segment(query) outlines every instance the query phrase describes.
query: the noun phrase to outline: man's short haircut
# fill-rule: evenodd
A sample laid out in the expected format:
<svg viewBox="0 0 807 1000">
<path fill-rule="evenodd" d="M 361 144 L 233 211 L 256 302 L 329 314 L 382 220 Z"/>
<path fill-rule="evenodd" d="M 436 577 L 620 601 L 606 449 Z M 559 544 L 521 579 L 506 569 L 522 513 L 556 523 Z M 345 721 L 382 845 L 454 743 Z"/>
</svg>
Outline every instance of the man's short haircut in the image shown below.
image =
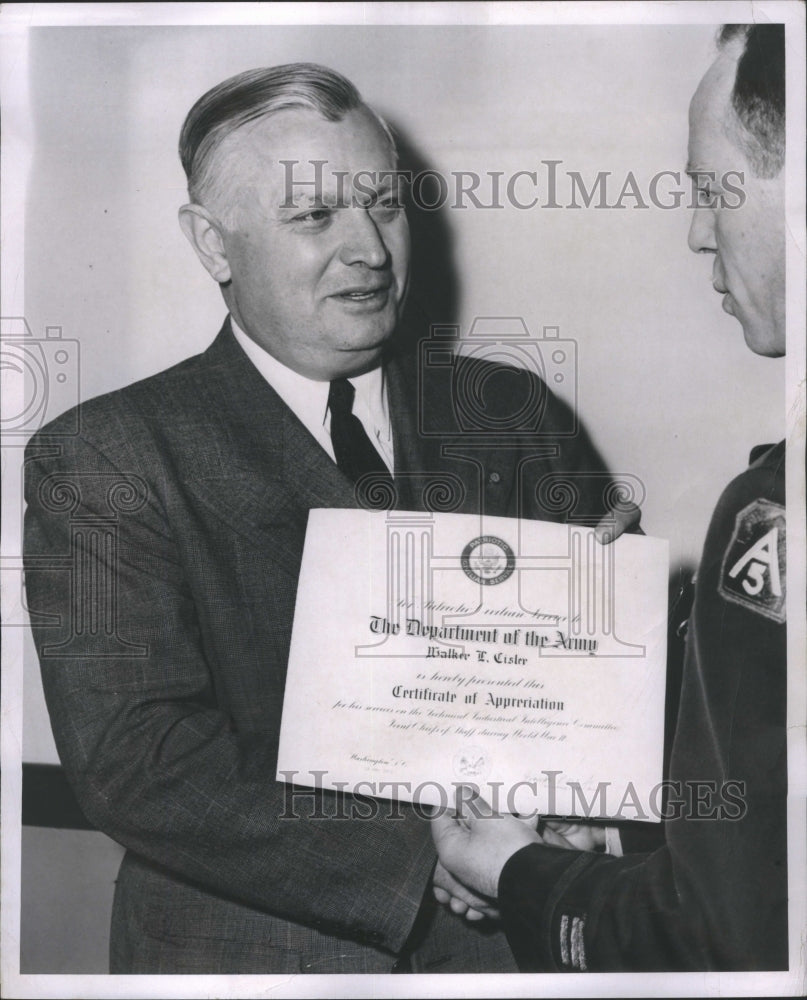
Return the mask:
<svg viewBox="0 0 807 1000">
<path fill-rule="evenodd" d="M 756 25 L 728 24 L 721 27 L 718 43 L 722 49 L 740 38 L 744 43 L 744 49 L 738 61 L 732 96 L 732 106 L 741 126 L 738 139 L 757 177 L 770 178 L 776 176 L 783 167 L 785 155 L 785 33 L 783 24 L 760 24 Z"/>
<path fill-rule="evenodd" d="M 367 110 L 377 122 L 390 144 L 394 157 L 396 152 L 394 139 L 388 123 L 364 102 L 356 87 L 342 75 L 326 67 L 311 63 L 294 63 L 248 70 L 226 80 L 211 89 L 196 102 L 187 115 L 180 134 L 179 154 L 188 182 L 189 199 L 196 204 L 204 204 L 203 199 L 210 194 L 213 154 L 223 140 L 244 125 L 286 109 L 303 108 L 313 110 L 329 121 L 340 121 L 351 111 L 362 108 Z"/>
</svg>

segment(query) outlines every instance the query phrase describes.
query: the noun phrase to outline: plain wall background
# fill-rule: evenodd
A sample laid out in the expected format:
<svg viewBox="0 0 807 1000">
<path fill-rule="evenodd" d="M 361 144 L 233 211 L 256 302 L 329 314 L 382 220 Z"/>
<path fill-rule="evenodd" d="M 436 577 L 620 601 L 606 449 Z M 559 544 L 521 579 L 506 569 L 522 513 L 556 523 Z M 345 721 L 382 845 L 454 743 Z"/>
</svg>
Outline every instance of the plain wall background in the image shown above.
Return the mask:
<svg viewBox="0 0 807 1000">
<path fill-rule="evenodd" d="M 204 273 L 175 221 L 186 194 L 175 146 L 182 121 L 193 101 L 216 82 L 249 67 L 301 60 L 322 62 L 346 74 L 401 133 L 421 164 L 442 172 L 538 170 L 544 199 L 542 159 L 563 160 L 560 171 L 579 170 L 589 186 L 599 170 L 613 171 L 612 201 L 630 170 L 644 191 L 655 172 L 685 168 L 688 100 L 713 56 L 714 27 L 304 27 L 59 28 L 31 31 L 30 70 L 33 157 L 28 185 L 25 259 L 26 317 L 36 337 L 52 324 L 80 343 L 83 399 L 132 382 L 208 347 L 226 314 L 218 289 Z M 613 470 L 637 475 L 646 486 L 643 523 L 646 533 L 670 538 L 672 566 L 696 563 L 712 508 L 726 482 L 744 467 L 751 445 L 782 438 L 784 362 L 757 358 L 746 349 L 738 322 L 723 313 L 710 282 L 712 258 L 698 258 L 686 248 L 690 211 L 652 208 L 645 210 L 548 209 L 444 210 L 414 226 L 415 292 L 429 306 L 432 322 L 457 322 L 466 333 L 476 315 L 522 316 L 535 337 L 546 324 L 578 342 L 578 413 Z M 94 834 L 77 834 L 61 845 L 36 834 L 27 836 L 24 899 L 26 967 L 34 971 L 94 967 L 104 949 L 71 926 L 69 912 L 57 930 L 42 921 L 55 904 L 36 877 L 65 886 L 85 884 L 87 870 L 99 871 L 100 912 L 107 913 L 115 846 L 101 852 Z M 31 642 L 25 656 L 24 760 L 56 761 Z"/>
</svg>

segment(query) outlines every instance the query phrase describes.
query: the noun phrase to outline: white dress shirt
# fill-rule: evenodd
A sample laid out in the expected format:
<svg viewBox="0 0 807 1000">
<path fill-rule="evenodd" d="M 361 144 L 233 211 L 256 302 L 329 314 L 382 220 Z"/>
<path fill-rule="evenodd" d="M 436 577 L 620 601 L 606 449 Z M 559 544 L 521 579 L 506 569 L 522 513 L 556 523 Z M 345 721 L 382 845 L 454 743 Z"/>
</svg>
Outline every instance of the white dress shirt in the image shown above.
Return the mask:
<svg viewBox="0 0 807 1000">
<path fill-rule="evenodd" d="M 290 369 L 271 355 L 247 335 L 231 316 L 231 325 L 235 338 L 262 376 L 334 461 L 335 457 L 330 434 L 330 413 L 328 408 L 329 382 L 312 380 Z M 355 390 L 353 413 L 360 421 L 390 472 L 394 472 L 394 454 L 385 375 L 381 367 L 349 379 Z"/>
</svg>

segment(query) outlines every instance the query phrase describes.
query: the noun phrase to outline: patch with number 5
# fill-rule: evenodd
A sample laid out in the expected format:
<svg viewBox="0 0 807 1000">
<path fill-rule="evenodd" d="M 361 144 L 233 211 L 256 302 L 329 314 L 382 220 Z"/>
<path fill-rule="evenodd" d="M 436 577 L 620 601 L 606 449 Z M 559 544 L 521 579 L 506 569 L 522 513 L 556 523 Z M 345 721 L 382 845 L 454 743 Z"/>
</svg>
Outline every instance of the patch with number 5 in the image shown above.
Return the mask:
<svg viewBox="0 0 807 1000">
<path fill-rule="evenodd" d="M 784 506 L 759 498 L 737 514 L 733 534 L 723 560 L 718 591 L 724 598 L 780 623 L 785 622 L 786 574 L 786 527 Z"/>
</svg>

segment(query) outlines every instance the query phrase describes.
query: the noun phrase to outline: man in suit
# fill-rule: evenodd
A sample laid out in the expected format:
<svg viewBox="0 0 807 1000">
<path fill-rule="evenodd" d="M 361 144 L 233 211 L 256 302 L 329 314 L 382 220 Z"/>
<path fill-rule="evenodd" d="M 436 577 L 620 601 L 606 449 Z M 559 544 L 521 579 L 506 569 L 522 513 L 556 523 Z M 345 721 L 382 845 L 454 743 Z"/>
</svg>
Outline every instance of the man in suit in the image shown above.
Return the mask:
<svg viewBox="0 0 807 1000">
<path fill-rule="evenodd" d="M 701 559 L 687 636 L 682 692 L 672 754 L 665 845 L 652 853 L 612 857 L 570 850 L 553 834 L 549 845 L 515 818 L 470 812 L 463 824 L 446 814 L 433 821 L 441 861 L 467 886 L 498 901 L 506 930 L 521 968 L 565 971 L 712 970 L 786 969 L 788 963 L 786 702 L 785 451 L 783 442 L 752 450 L 750 467 L 728 485 L 714 512 Z M 690 106 L 689 167 L 698 199 L 688 239 L 692 251 L 714 256 L 712 281 L 726 311 L 740 321 L 748 348 L 760 356 L 779 357 L 785 353 L 785 242 L 784 235 L 785 53 L 783 25 L 728 26 L 721 31 L 719 55 L 701 82 Z M 727 208 L 719 178 L 736 169 L 745 178 L 743 205 Z"/>
<path fill-rule="evenodd" d="M 322 791 L 292 799 L 275 777 L 285 673 L 308 509 L 368 503 L 362 484 L 382 484 L 400 509 L 424 509 L 439 485 L 444 509 L 503 515 L 598 520 L 608 476 L 583 433 L 568 435 L 569 414 L 530 373 L 474 360 L 429 367 L 397 350 L 396 329 L 408 282 L 409 243 L 406 217 L 391 177 L 397 162 L 391 132 L 346 79 L 320 66 L 298 64 L 246 72 L 213 88 L 190 110 L 179 141 L 191 202 L 180 210 L 180 225 L 208 274 L 219 284 L 229 315 L 209 349 L 163 373 L 80 406 L 80 433 L 66 434 L 69 418 L 50 423 L 30 442 L 26 464 L 26 558 L 28 595 L 52 727 L 63 766 L 88 818 L 127 849 L 116 885 L 111 936 L 112 972 L 272 972 L 505 971 L 516 969 L 503 933 L 436 908 L 430 886 L 461 897 L 460 909 L 478 917 L 486 906 L 437 866 L 427 822 L 413 810 L 344 821 L 350 799 Z M 523 415 L 494 449 L 468 447 L 457 393 L 470 383 L 482 392 L 488 431 L 512 414 Z M 564 476 L 576 485 L 576 508 L 542 510 L 538 486 L 549 476 Z M 421 434 L 425 411 L 432 431 Z"/>
</svg>

